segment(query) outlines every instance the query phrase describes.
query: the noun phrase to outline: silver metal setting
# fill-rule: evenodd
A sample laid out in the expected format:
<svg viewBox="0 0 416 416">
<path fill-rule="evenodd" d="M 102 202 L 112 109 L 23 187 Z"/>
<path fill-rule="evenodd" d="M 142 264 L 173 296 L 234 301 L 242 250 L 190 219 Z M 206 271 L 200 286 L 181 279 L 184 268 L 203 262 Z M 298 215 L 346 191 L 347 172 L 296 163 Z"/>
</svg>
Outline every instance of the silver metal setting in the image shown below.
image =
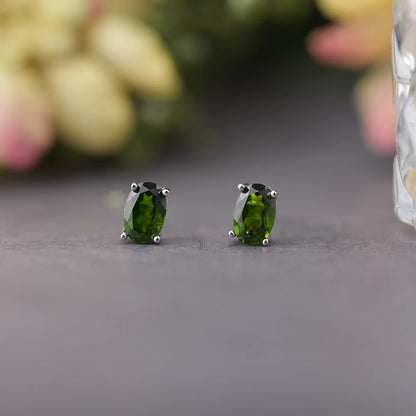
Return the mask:
<svg viewBox="0 0 416 416">
<path fill-rule="evenodd" d="M 232 238 L 235 238 L 236 236 L 235 232 L 232 230 L 231 229 L 228 233 L 228 236 Z"/>
<path fill-rule="evenodd" d="M 160 190 L 160 193 L 165 197 L 166 197 L 170 194 L 170 190 L 168 188 L 164 188 Z"/>
<path fill-rule="evenodd" d="M 269 192 L 268 195 L 270 198 L 275 199 L 279 196 L 279 193 L 277 191 L 273 190 Z"/>
<path fill-rule="evenodd" d="M 153 240 L 155 244 L 160 244 L 161 239 L 162 238 L 158 235 L 154 237 Z"/>
<path fill-rule="evenodd" d="M 268 240 L 267 238 L 263 240 L 262 243 L 263 246 L 268 246 L 270 242 L 269 239 Z"/>
<path fill-rule="evenodd" d="M 241 192 L 245 191 L 247 188 L 247 186 L 243 184 L 239 184 L 238 186 L 238 190 Z"/>
<path fill-rule="evenodd" d="M 123 241 L 127 240 L 128 237 L 125 231 L 123 231 L 120 237 Z"/>
<path fill-rule="evenodd" d="M 131 191 L 135 192 L 137 191 L 139 187 L 137 183 L 133 182 L 131 185 Z"/>
</svg>

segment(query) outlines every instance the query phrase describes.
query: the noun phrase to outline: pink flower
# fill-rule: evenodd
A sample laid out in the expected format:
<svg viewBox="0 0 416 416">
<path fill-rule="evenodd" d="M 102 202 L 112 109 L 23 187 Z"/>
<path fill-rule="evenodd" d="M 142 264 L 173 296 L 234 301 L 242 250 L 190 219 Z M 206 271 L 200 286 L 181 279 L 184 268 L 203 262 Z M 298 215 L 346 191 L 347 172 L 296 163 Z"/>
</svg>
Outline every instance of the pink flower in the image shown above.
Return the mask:
<svg viewBox="0 0 416 416">
<path fill-rule="evenodd" d="M 90 16 L 95 17 L 101 16 L 103 14 L 107 11 L 108 6 L 106 0 L 86 0 L 88 4 L 90 13 Z"/>
<path fill-rule="evenodd" d="M 36 78 L 27 73 L 14 74 L 8 73 L 0 73 L 0 164 L 8 169 L 16 171 L 26 171 L 35 167 L 49 150 L 52 144 L 53 133 L 52 122 L 52 116 L 48 100 Z"/>
<path fill-rule="evenodd" d="M 383 0 L 378 6 L 377 0 L 373 2 L 374 12 L 370 13 L 367 9 L 353 17 L 340 18 L 338 22 L 316 30 L 309 36 L 307 44 L 309 53 L 315 61 L 321 64 L 350 69 L 357 69 L 376 68 L 365 75 L 356 88 L 354 95 L 363 135 L 370 149 L 377 153 L 390 156 L 395 154 L 395 135 L 397 115 L 393 105 L 390 66 L 389 62 L 392 27 L 391 4 Z M 335 2 L 330 3 L 333 8 L 339 7 L 340 11 L 344 5 L 340 0 L 339 4 Z M 324 13 L 328 11 L 323 7 Z"/>
</svg>

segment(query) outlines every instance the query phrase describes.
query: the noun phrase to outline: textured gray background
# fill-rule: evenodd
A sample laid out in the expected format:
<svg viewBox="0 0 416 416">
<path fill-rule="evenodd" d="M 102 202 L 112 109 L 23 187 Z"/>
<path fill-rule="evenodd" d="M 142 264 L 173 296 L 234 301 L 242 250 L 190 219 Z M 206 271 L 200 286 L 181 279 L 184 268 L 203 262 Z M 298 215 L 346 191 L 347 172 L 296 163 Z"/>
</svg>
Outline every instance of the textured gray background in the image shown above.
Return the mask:
<svg viewBox="0 0 416 416">
<path fill-rule="evenodd" d="M 207 100 L 207 112 L 217 137 L 217 145 L 193 158 L 175 156 L 155 167 L 132 172 L 98 171 L 72 176 L 46 174 L 0 183 L 0 414 L 4 416 L 193 416 L 198 415 L 281 416 L 410 416 L 416 414 L 416 259 L 416 234 L 393 218 L 391 196 L 391 162 L 376 160 L 363 148 L 348 97 L 349 84 L 317 72 L 312 82 L 303 81 L 295 87 L 268 73 L 255 81 L 238 81 L 235 86 Z M 168 202 L 168 214 L 161 246 L 138 246 L 118 241 L 121 225 L 121 210 L 108 205 L 108 191 L 128 191 L 131 180 L 156 180 L 172 189 Z M 270 248 L 247 247 L 227 238 L 237 192 L 235 186 L 242 181 L 262 181 L 280 190 L 278 221 Z"/>
</svg>

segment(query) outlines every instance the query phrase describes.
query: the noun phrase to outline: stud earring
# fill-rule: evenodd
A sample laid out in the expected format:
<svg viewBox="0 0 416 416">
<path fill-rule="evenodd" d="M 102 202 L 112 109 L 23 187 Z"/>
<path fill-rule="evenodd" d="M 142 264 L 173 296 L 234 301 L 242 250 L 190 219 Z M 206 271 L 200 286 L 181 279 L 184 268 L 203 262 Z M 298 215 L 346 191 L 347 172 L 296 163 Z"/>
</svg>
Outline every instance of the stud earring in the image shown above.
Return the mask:
<svg viewBox="0 0 416 416">
<path fill-rule="evenodd" d="M 168 188 L 160 187 L 151 182 L 143 182 L 141 183 L 132 183 L 131 187 L 131 191 L 127 198 L 124 210 L 124 229 L 121 235 L 121 239 L 126 241 L 129 237 L 133 242 L 140 244 L 159 244 L 161 240 L 160 235 L 165 220 L 166 212 L 166 198 L 170 192 Z"/>
<path fill-rule="evenodd" d="M 237 237 L 243 243 L 250 245 L 260 245 L 267 246 L 269 243 L 269 237 L 275 221 L 276 207 L 276 200 L 279 194 L 268 186 L 261 184 L 241 184 L 237 186 L 240 193 L 235 206 L 233 224 L 233 228 L 229 233 L 229 237 Z"/>
</svg>

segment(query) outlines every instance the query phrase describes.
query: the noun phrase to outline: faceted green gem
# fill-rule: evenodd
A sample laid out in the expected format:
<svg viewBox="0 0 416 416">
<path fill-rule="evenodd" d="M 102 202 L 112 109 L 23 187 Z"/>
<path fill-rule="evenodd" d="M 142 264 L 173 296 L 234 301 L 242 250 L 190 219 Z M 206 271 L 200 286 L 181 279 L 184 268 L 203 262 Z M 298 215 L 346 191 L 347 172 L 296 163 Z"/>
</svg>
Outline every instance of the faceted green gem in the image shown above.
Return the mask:
<svg viewBox="0 0 416 416">
<path fill-rule="evenodd" d="M 134 242 L 142 244 L 149 244 L 154 243 L 154 238 L 160 235 L 164 222 L 166 214 L 166 198 L 161 192 L 162 188 L 151 182 L 144 182 L 137 185 L 136 189 L 131 191 L 127 199 L 124 209 L 124 227 L 126 235 Z"/>
<path fill-rule="evenodd" d="M 261 245 L 265 239 L 268 239 L 272 230 L 274 224 L 276 211 L 276 199 L 269 194 L 273 191 L 270 188 L 262 184 L 255 184 L 249 185 L 247 184 L 237 200 L 234 213 L 234 232 L 237 238 L 243 243 L 251 245 Z"/>
</svg>

